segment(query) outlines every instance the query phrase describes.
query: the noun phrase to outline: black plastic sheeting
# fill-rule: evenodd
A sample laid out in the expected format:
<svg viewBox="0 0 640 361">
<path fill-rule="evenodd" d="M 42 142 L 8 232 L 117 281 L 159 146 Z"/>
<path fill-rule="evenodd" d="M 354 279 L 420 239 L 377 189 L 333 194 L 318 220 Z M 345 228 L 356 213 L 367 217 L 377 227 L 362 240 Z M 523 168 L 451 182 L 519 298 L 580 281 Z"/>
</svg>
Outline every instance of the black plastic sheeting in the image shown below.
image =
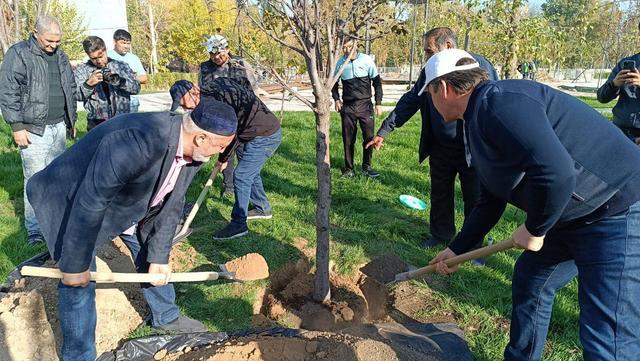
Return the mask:
<svg viewBox="0 0 640 361">
<path fill-rule="evenodd" d="M 464 338 L 463 332 L 454 323 L 428 323 L 411 322 L 409 323 L 384 323 L 374 324 L 363 326 L 368 329 L 369 334 L 376 333 L 385 339 L 389 341 L 391 345 L 399 345 L 416 350 L 423 354 L 423 361 L 473 361 L 472 355 Z M 349 333 L 347 329 L 345 333 Z"/>
<path fill-rule="evenodd" d="M 13 270 L 9 274 L 7 278 L 4 283 L 0 284 L 0 292 L 8 292 L 13 286 L 15 281 L 22 277 L 19 271 L 22 267 L 26 265 L 33 266 L 42 266 L 46 261 L 50 259 L 50 254 L 47 250 L 28 259 L 20 264 Z"/>
<path fill-rule="evenodd" d="M 470 351 L 464 339 L 462 331 L 453 323 L 432 324 L 412 323 L 407 324 L 387 323 L 365 325 L 370 334 L 377 334 L 391 343 L 416 350 L 423 354 L 425 361 L 473 361 Z M 154 360 L 154 355 L 164 348 L 169 354 L 182 351 L 187 348 L 200 348 L 215 344 L 224 342 L 236 337 L 258 336 L 271 336 L 297 338 L 307 331 L 298 329 L 280 328 L 275 328 L 259 332 L 225 333 L 227 332 L 182 334 L 172 336 L 166 335 L 145 337 L 128 341 L 123 344 L 121 348 L 111 352 L 103 353 L 96 361 Z M 347 328 L 344 333 L 349 333 Z"/>
<path fill-rule="evenodd" d="M 152 336 L 131 340 L 126 342 L 117 350 L 103 353 L 96 361 L 125 361 L 134 360 L 139 361 L 154 360 L 154 355 L 160 350 L 165 349 L 169 353 L 179 352 L 187 348 L 200 348 L 223 342 L 231 338 L 238 337 L 257 336 L 299 337 L 303 330 L 284 328 L 275 328 L 262 331 L 256 331 L 229 333 L 225 332 L 212 333 L 208 332 L 173 335 L 162 335 Z"/>
</svg>

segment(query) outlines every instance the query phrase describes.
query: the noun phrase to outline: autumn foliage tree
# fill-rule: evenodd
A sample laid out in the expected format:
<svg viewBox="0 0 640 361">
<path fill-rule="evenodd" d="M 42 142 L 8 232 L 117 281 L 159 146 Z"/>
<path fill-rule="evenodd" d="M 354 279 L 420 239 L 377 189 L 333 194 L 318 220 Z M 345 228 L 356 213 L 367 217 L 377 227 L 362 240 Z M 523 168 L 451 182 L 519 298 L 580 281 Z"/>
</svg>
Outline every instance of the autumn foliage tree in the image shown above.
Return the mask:
<svg viewBox="0 0 640 361">
<path fill-rule="evenodd" d="M 314 299 L 319 302 L 326 302 L 330 300 L 329 268 L 331 185 L 330 140 L 329 135 L 331 104 L 331 89 L 338 79 L 343 69 L 336 69 L 336 63 L 342 54 L 342 46 L 347 37 L 352 37 L 362 40 L 367 28 L 375 24 L 374 32 L 381 36 L 386 32 L 400 30 L 394 11 L 383 11 L 389 2 L 377 0 L 357 0 L 353 1 L 337 0 L 330 1 L 326 0 L 263 0 L 258 3 L 258 11 L 252 6 L 245 6 L 245 15 L 276 44 L 291 51 L 304 60 L 314 97 L 313 101 L 307 99 L 286 84 L 286 79 L 273 67 L 269 68 L 272 75 L 287 89 L 314 112 L 316 123 L 316 158 L 318 190 L 316 208 L 316 269 L 314 293 Z"/>
</svg>

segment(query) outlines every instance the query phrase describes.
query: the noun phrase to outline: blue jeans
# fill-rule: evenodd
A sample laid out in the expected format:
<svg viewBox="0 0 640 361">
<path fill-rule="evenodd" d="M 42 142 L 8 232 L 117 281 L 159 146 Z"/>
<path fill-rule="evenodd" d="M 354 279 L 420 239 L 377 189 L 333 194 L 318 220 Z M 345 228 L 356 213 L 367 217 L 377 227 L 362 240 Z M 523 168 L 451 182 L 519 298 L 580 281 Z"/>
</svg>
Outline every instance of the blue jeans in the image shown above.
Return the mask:
<svg viewBox="0 0 640 361">
<path fill-rule="evenodd" d="M 152 315 L 152 326 L 158 326 L 163 325 L 171 322 L 175 320 L 179 317 L 179 310 L 175 302 L 176 295 L 173 284 L 168 284 L 164 286 L 156 287 L 149 284 L 141 284 L 143 295 Z M 147 273 L 150 264 L 146 261 L 147 253 L 147 248 L 141 245 L 136 235 L 127 235 L 121 234 L 120 237 L 131 252 L 135 267 L 138 273 Z"/>
<path fill-rule="evenodd" d="M 23 195 L 24 199 L 25 221 L 25 227 L 28 234 L 40 233 L 40 229 L 33 209 L 28 199 L 26 192 L 26 184 L 30 177 L 47 166 L 58 156 L 64 152 L 66 141 L 66 126 L 64 122 L 45 126 L 45 130 L 42 136 L 31 133 L 27 134 L 31 143 L 28 147 L 20 149 L 20 153 L 22 162 L 24 181 L 24 188 Z"/>
<path fill-rule="evenodd" d="M 93 361 L 96 357 L 95 337 L 96 323 L 96 316 L 95 293 L 96 285 L 93 281 L 86 287 L 72 287 L 66 286 L 60 282 L 58 286 L 58 309 L 63 338 L 62 353 L 62 360 L 86 361 Z M 151 311 L 153 327 L 172 322 L 179 317 L 179 310 L 175 303 L 175 290 L 172 284 L 159 287 L 155 287 L 148 284 L 141 284 L 143 295 Z M 136 236 L 121 235 L 120 237 L 130 250 L 136 269 L 140 273 L 147 273 L 149 265 L 146 260 L 147 249 L 139 243 Z M 90 270 L 95 271 L 95 258 Z"/>
<path fill-rule="evenodd" d="M 583 356 L 585 361 L 637 360 L 640 354 L 640 278 L 640 201 L 623 213 L 592 223 L 552 229 L 546 236 L 543 248 L 538 252 L 525 251 L 516 262 L 512 283 L 512 312 L 510 340 L 505 352 L 505 360 L 540 360 L 546 338 L 556 291 L 578 276 L 578 297 L 580 309 L 580 338 L 583 348 Z"/>
<path fill-rule="evenodd" d="M 63 341 L 61 349 L 61 356 L 64 361 L 70 360 L 79 361 L 93 361 L 96 357 L 95 335 L 97 314 L 96 316 L 95 294 L 96 286 L 95 282 L 90 282 L 88 286 L 84 287 L 71 287 L 59 282 L 58 287 L 58 311 Z M 91 265 L 91 271 L 96 271 L 95 257 Z"/>
<path fill-rule="evenodd" d="M 259 136 L 246 143 L 240 143 L 236 150 L 238 161 L 234 174 L 234 185 L 235 201 L 231 215 L 231 222 L 238 225 L 245 226 L 247 217 L 249 202 L 253 204 L 257 210 L 268 214 L 272 210 L 263 187 L 262 179 L 260 175 L 261 170 L 268 159 L 272 157 L 282 141 L 282 132 L 280 128 L 277 132 L 269 136 Z"/>
</svg>

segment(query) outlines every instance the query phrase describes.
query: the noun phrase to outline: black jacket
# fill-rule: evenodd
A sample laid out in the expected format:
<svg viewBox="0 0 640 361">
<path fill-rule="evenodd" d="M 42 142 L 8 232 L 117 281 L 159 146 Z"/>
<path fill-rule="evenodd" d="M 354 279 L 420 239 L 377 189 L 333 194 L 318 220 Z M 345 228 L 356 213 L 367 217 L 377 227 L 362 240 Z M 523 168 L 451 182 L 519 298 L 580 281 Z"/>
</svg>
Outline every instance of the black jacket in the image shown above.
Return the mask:
<svg viewBox="0 0 640 361">
<path fill-rule="evenodd" d="M 202 163 L 192 162 L 183 168 L 172 192 L 166 196 L 157 215 L 141 222 L 148 214 L 153 197 L 166 178 L 176 154 L 183 116 L 166 113 L 134 113 L 118 116 L 95 128 L 41 171 L 30 178 L 27 184 L 27 192 L 51 254 L 63 272 L 76 273 L 89 269 L 95 248 L 114 238 L 133 225 L 138 224 L 138 237 L 148 248 L 147 262 L 163 264 L 168 263 L 172 241 L 183 207 L 187 188 Z"/>
<path fill-rule="evenodd" d="M 44 54 L 33 35 L 29 39 L 18 43 L 9 48 L 0 67 L 0 109 L 5 120 L 11 127 L 13 131 L 25 129 L 37 135 L 43 135 L 49 108 L 48 100 L 49 94 L 48 64 L 44 58 Z M 68 129 L 72 128 L 75 124 L 77 116 L 76 93 L 76 86 L 73 74 L 68 58 L 62 49 L 58 48 L 60 76 L 65 100 L 65 123 Z"/>
<path fill-rule="evenodd" d="M 614 116 L 613 122 L 620 127 L 624 129 L 629 128 L 640 130 L 640 87 L 626 85 L 621 88 L 616 88 L 613 84 L 613 80 L 622 69 L 622 63 L 626 60 L 633 60 L 636 64 L 636 68 L 640 68 L 640 53 L 621 59 L 613 69 L 608 79 L 597 91 L 597 97 L 600 102 L 605 103 L 617 98 L 618 100 L 612 111 Z"/>
<path fill-rule="evenodd" d="M 408 92 L 403 95 L 397 103 L 395 108 L 382 123 L 377 133 L 378 136 L 384 137 L 396 128 L 403 125 L 420 109 L 422 123 L 419 147 L 419 162 L 422 163 L 432 152 L 436 137 L 433 130 L 433 126 L 432 122 L 438 122 L 438 126 L 445 131 L 449 131 L 456 132 L 456 123 L 444 123 L 442 118 L 433 105 L 427 92 L 419 93 L 423 87 L 425 82 L 425 76 L 424 69 L 422 69 L 418 79 L 413 88 Z M 498 75 L 492 64 L 485 58 L 478 54 L 471 53 L 482 68 L 488 72 L 490 80 L 498 80 Z M 463 143 L 461 138 L 461 134 L 458 134 L 459 140 L 452 145 L 463 150 Z"/>
<path fill-rule="evenodd" d="M 526 227 L 532 235 L 543 236 L 552 228 L 594 221 L 623 211 L 640 199 L 640 149 L 597 111 L 576 98 L 539 83 L 523 80 L 489 81 L 479 84 L 472 93 L 464 116 L 464 121 L 471 157 L 481 184 L 480 198 L 459 233 L 449 247 L 456 254 L 470 250 L 499 220 L 508 202 L 527 212 Z"/>
<path fill-rule="evenodd" d="M 240 57 L 230 56 L 229 60 L 221 66 L 218 65 L 211 60 L 209 60 L 200 64 L 200 71 L 198 77 L 198 83 L 200 87 L 205 87 L 216 78 L 223 77 L 227 77 L 232 79 L 246 88 L 257 92 L 258 87 L 252 67 Z"/>
<path fill-rule="evenodd" d="M 255 94 L 230 78 L 225 77 L 221 77 L 205 83 L 201 88 L 202 96 L 210 96 L 217 100 L 225 103 L 229 105 L 235 110 L 238 121 L 237 134 L 232 143 L 226 147 L 225 151 L 219 155 L 219 162 L 226 162 L 232 152 L 236 147 L 238 142 L 246 143 L 259 136 L 269 136 L 275 134 L 280 128 L 280 121 Z"/>
</svg>

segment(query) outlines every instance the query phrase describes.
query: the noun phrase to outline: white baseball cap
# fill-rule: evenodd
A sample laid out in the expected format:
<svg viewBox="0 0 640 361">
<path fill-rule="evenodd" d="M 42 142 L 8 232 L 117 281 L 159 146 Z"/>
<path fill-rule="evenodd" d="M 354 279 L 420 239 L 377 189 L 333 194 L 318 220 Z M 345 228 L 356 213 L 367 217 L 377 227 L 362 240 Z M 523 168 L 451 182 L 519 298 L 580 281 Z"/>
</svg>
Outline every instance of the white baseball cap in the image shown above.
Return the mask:
<svg viewBox="0 0 640 361">
<path fill-rule="evenodd" d="M 437 53 L 430 57 L 424 68 L 426 78 L 425 83 L 421 90 L 419 91 L 418 95 L 422 95 L 426 90 L 430 82 L 443 75 L 456 71 L 473 69 L 480 67 L 479 63 L 477 61 L 470 64 L 456 66 L 456 64 L 460 59 L 467 58 L 474 59 L 472 55 L 465 51 L 460 49 L 447 49 Z"/>
</svg>

